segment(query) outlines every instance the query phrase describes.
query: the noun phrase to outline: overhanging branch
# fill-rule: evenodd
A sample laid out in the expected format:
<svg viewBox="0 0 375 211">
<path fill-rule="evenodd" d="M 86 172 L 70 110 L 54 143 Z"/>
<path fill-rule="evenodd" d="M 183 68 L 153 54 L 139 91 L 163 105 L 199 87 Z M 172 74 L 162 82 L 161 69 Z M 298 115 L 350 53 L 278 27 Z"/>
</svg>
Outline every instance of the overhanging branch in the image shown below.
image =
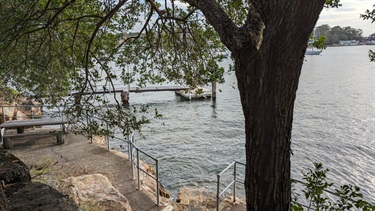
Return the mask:
<svg viewBox="0 0 375 211">
<path fill-rule="evenodd" d="M 85 69 L 86 79 L 85 84 L 88 83 L 89 81 L 89 76 L 88 78 L 89 72 L 88 68 L 89 60 L 89 56 L 91 49 L 92 44 L 98 32 L 102 25 L 114 15 L 127 1 L 128 0 L 122 0 L 111 10 L 107 13 L 107 15 L 98 22 L 94 31 L 92 34 L 87 47 L 85 55 Z M 82 88 L 82 92 L 84 92 L 86 88 L 86 84 Z"/>
</svg>

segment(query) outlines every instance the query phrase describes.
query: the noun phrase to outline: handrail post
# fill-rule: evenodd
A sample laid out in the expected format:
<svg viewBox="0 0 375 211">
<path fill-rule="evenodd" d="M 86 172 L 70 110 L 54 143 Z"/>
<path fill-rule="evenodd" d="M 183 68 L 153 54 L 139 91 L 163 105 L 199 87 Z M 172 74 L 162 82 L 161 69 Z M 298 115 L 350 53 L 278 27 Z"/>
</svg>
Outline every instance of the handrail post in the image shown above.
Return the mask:
<svg viewBox="0 0 375 211">
<path fill-rule="evenodd" d="M 86 121 L 88 130 L 88 134 L 90 138 L 90 142 L 92 145 L 93 141 L 92 135 L 91 132 L 91 127 L 90 129 L 91 122 L 90 117 L 88 113 L 88 111 L 86 111 Z"/>
<path fill-rule="evenodd" d="M 2 115 L 4 123 L 6 120 L 4 110 L 4 106 L 1 106 L 2 110 Z"/>
<path fill-rule="evenodd" d="M 140 164 L 139 159 L 139 152 L 138 148 L 136 148 L 137 152 L 136 155 L 137 153 L 137 170 L 138 184 L 138 190 L 140 190 L 140 166 L 139 162 Z"/>
<path fill-rule="evenodd" d="M 217 209 L 215 210 L 219 211 L 219 206 L 220 200 L 219 202 L 220 198 L 220 174 L 218 174 L 217 177 L 217 190 L 216 201 L 216 205 Z"/>
<path fill-rule="evenodd" d="M 105 139 L 107 143 L 107 146 L 109 152 L 110 150 L 110 146 L 108 134 L 105 136 Z M 108 122 L 106 121 L 105 120 L 106 124 L 106 133 L 110 133 L 109 132 Z"/>
<path fill-rule="evenodd" d="M 156 190 L 157 194 L 156 192 L 157 196 L 157 206 L 159 206 L 160 189 L 159 176 L 159 169 L 158 160 L 156 160 L 156 178 L 157 188 Z"/>
<path fill-rule="evenodd" d="M 128 159 L 131 160 L 131 151 L 130 147 L 131 137 L 129 133 L 128 138 L 128 143 L 127 141 L 128 148 L 127 146 L 128 150 Z"/>
<path fill-rule="evenodd" d="M 237 175 L 236 169 L 237 165 L 237 161 L 235 161 L 234 166 L 234 176 L 233 191 L 233 203 L 236 202 L 236 173 Z"/>
<path fill-rule="evenodd" d="M 34 119 L 34 113 L 32 109 L 32 106 L 31 108 L 31 119 Z M 33 126 L 33 130 L 35 130 L 35 126 Z"/>
<path fill-rule="evenodd" d="M 129 143 L 131 148 L 130 153 L 131 165 L 132 173 L 132 177 L 133 181 L 135 179 L 134 166 L 134 162 L 135 162 L 133 158 L 134 158 L 134 156 L 133 151 L 134 153 L 133 148 L 134 147 L 132 143 Z"/>
<path fill-rule="evenodd" d="M 93 120 L 92 117 L 93 119 L 93 114 L 91 111 L 91 114 L 89 116 L 89 122 L 90 126 L 89 129 L 90 127 L 89 134 L 90 132 L 91 143 L 93 143 L 93 134 L 91 129 L 91 125 Z"/>
<path fill-rule="evenodd" d="M 63 117 L 63 115 L 61 111 L 61 106 L 60 108 L 61 103 L 58 107 L 57 105 L 58 112 L 58 116 L 61 117 Z"/>
</svg>

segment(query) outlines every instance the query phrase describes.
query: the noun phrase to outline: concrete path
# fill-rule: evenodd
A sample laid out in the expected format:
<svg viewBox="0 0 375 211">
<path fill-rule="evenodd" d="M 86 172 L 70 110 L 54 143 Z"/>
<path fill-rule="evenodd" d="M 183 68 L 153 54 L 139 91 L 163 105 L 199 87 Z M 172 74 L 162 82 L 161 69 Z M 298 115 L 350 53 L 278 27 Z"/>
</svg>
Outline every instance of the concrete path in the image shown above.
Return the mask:
<svg viewBox="0 0 375 211">
<path fill-rule="evenodd" d="M 23 161 L 29 166 L 44 162 L 47 160 L 50 161 L 52 170 L 58 172 L 58 178 L 61 179 L 73 176 L 77 176 L 97 173 L 105 175 L 116 189 L 118 190 L 128 199 L 133 210 L 138 211 L 152 211 L 161 210 L 166 207 L 160 207 L 156 206 L 156 195 L 152 196 L 145 191 L 137 190 L 137 181 L 132 179 L 131 167 L 131 163 L 125 158 L 118 153 L 114 153 L 107 150 L 104 145 L 96 144 L 90 144 L 88 140 L 82 136 L 70 133 L 65 135 L 65 145 L 56 145 L 56 139 L 54 136 L 42 137 L 27 137 L 14 140 L 14 147 L 9 151 Z"/>
</svg>

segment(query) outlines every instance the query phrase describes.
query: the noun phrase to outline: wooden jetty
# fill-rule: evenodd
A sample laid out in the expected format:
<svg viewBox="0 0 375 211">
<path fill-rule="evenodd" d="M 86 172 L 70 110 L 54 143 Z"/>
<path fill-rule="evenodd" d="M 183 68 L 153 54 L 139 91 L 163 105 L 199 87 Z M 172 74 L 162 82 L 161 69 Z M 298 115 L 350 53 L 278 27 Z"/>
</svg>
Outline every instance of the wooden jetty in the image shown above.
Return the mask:
<svg viewBox="0 0 375 211">
<path fill-rule="evenodd" d="M 189 87 L 185 86 L 159 86 L 157 87 L 130 87 L 130 89 L 124 88 L 120 88 L 122 89 L 116 88 L 115 90 L 107 89 L 106 90 L 102 89 L 96 89 L 96 90 L 83 93 L 84 95 L 97 94 L 116 93 L 121 93 L 125 90 L 129 92 L 133 92 L 138 93 L 145 92 L 164 91 L 174 91 L 185 90 L 189 90 Z M 72 92 L 71 95 L 75 95 L 81 93 L 79 92 Z"/>
<path fill-rule="evenodd" d="M 190 88 L 186 86 L 158 86 L 156 87 L 140 87 L 120 88 L 116 88 L 115 90 L 109 89 L 98 89 L 91 91 L 82 93 L 84 95 L 95 95 L 99 94 L 116 93 L 121 93 L 121 98 L 123 103 L 128 103 L 129 99 L 129 93 L 132 92 L 138 93 L 145 92 L 165 91 L 180 91 L 185 92 L 185 90 L 189 90 Z M 76 91 L 77 92 L 73 92 L 69 95 L 76 95 L 80 94 L 80 92 Z"/>
</svg>

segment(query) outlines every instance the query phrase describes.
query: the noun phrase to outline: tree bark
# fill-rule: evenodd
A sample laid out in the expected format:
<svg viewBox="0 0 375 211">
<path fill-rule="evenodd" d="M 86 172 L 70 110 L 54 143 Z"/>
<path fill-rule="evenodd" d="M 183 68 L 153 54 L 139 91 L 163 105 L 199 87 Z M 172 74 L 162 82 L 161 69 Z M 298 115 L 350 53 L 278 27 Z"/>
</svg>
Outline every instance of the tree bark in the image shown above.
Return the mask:
<svg viewBox="0 0 375 211">
<path fill-rule="evenodd" d="M 246 45 L 234 51 L 236 72 L 243 110 L 245 117 L 246 147 L 246 176 L 245 182 L 247 210 L 289 210 L 291 199 L 290 152 L 294 103 L 308 38 L 317 20 L 325 1 L 310 1 L 310 5 L 305 5 L 301 2 L 295 1 L 286 6 L 277 9 L 285 12 L 284 13 L 279 25 L 276 20 L 269 20 L 263 34 L 263 43 L 258 52 L 253 50 L 252 44 Z"/>
<path fill-rule="evenodd" d="M 232 52 L 245 120 L 246 146 L 246 175 L 245 183 L 247 210 L 289 210 L 291 199 L 290 154 L 292 124 L 294 103 L 300 74 L 309 36 L 323 7 L 325 0 L 308 1 L 304 0 L 254 0 L 246 22 L 243 27 L 237 27 L 228 21 L 228 16 L 218 7 L 214 7 L 214 0 L 196 1 L 196 6 L 200 8 L 207 19 L 220 35 L 222 41 Z M 264 24 L 262 45 L 258 46 L 259 37 L 262 32 L 260 28 L 260 23 Z"/>
</svg>

